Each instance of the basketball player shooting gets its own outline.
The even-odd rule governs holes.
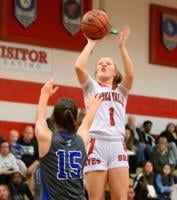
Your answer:
[[[87,149],[88,157],[84,171],[85,172],[86,184],[90,200],[96,199],[100,200],[103,199],[105,185],[107,180],[110,188],[111,200],[127,200],[129,181],[129,169],[126,149],[124,141],[125,129],[125,117],[127,98],[133,83],[134,75],[134,67],[126,48],[126,43],[130,33],[130,29],[127,25],[120,34],[118,38],[117,45],[119,48],[124,68],[124,76],[122,76],[113,60],[109,57],[104,57],[100,58],[97,64],[95,72],[96,81],[88,74],[88,70],[85,68],[90,55],[98,41],[87,38],[87,43],[75,63],[75,70],[80,84],[84,92],[84,100],[86,101],[90,92],[96,95],[100,95],[103,99],[102,103],[97,112],[91,127],[90,130],[90,142]]]

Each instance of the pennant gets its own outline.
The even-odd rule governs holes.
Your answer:
[[[162,23],[161,21],[162,25],[161,31],[162,33],[162,41],[164,45],[168,51],[173,51],[177,46],[177,15],[172,14],[162,13],[162,19],[161,17]]]
[[[31,25],[37,18],[37,5],[36,0],[15,0],[14,5],[14,13],[16,18],[25,28]]]
[[[82,9],[81,0],[62,0],[62,17],[63,25],[68,32],[72,35],[74,35],[78,32],[80,31],[80,26],[82,15]]]

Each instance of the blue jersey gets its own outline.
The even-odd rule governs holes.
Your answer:
[[[66,200],[70,199],[75,200],[81,200],[85,199],[84,187],[83,182],[83,169],[87,156],[85,148],[84,143],[81,137],[75,134],[68,132],[58,132],[52,134],[52,139],[50,148],[48,153],[42,158],[40,158],[40,169],[41,175],[42,191],[41,200]]]
[[[14,144],[10,144],[11,152],[16,158],[21,159],[24,152],[22,145],[18,143],[12,143]]]

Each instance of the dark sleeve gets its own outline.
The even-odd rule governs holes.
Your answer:
[[[29,200],[34,200],[34,198],[30,189],[28,185],[28,184],[25,183],[24,185],[24,189],[25,193]]]
[[[176,183],[177,185],[177,176],[175,175],[173,175],[175,185]]]
[[[0,142],[4,141],[4,139],[2,135],[0,133]]]
[[[139,141],[142,143],[145,143],[144,133],[140,130],[139,129],[139,134],[138,132],[139,135],[139,139],[140,137]]]
[[[34,149],[35,153],[34,154],[35,160],[38,160],[39,158],[38,144],[36,140],[34,140]]]

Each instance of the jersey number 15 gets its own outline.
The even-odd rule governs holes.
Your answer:
[[[68,178],[74,179],[78,179],[82,178],[81,170],[82,168],[81,164],[78,162],[76,162],[76,159],[81,159],[82,155],[82,152],[80,151],[70,151],[66,152],[63,150],[58,150],[56,154],[58,157],[58,170],[57,177],[59,180],[70,179]],[[67,164],[68,166],[65,165]]]

